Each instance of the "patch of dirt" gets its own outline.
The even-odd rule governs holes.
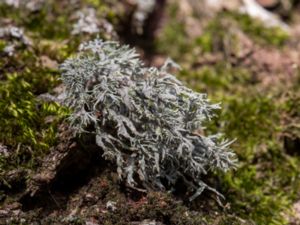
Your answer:
[[[274,85],[278,86],[282,86],[282,85],[287,87],[295,81],[299,67],[300,61],[299,62],[300,57],[299,52],[291,49],[280,51],[276,49],[262,48],[256,47],[252,52],[252,54],[243,61],[242,65],[248,68],[251,70],[255,80],[262,83],[263,87],[268,89]]]

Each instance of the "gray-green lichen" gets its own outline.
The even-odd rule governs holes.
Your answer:
[[[227,141],[219,141],[219,135],[207,136],[203,134],[203,122],[210,120],[214,116],[213,111],[220,108],[220,104],[210,104],[205,94],[197,93],[186,87],[171,74],[167,71],[170,64],[170,60],[160,69],[152,67],[145,67],[134,50],[114,42],[107,42],[97,39],[81,45],[80,52],[75,56],[67,60],[61,65],[62,79],[66,87],[66,97],[67,105],[73,109],[73,113],[69,120],[78,133],[95,133],[97,145],[103,149],[105,158],[115,162],[120,179],[125,181],[130,187],[163,190],[172,188],[181,179],[189,190],[196,193],[190,197],[190,201],[201,194],[204,189],[210,190],[221,196],[217,191],[204,183],[202,179],[203,175],[215,170],[227,171],[235,165],[235,155],[227,149],[231,142]]]

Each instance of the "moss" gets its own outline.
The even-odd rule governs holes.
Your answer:
[[[70,40],[63,42],[63,43],[51,40],[45,39],[40,40],[35,42],[35,54],[37,55],[41,55],[41,56],[45,55],[59,63],[61,63],[72,54],[77,50],[80,43],[80,39],[79,37],[75,37],[71,40]]]
[[[2,52],[4,48],[5,48],[7,44],[6,45],[6,41],[2,40],[0,40],[0,52]]]
[[[100,0],[84,0],[84,1],[86,4],[91,6],[97,8],[103,5],[102,1]]]
[[[240,162],[238,169],[234,172],[230,173],[221,179],[222,193],[227,197],[227,201],[230,206],[227,211],[230,215],[235,214],[244,220],[254,224],[288,224],[284,213],[288,211],[291,204],[297,197],[300,184],[297,178],[300,174],[300,169],[296,166],[299,162],[298,158],[287,155],[283,149],[283,144],[280,138],[284,128],[280,121],[281,116],[288,112],[289,107],[285,108],[286,104],[295,104],[295,100],[284,101],[283,106],[276,94],[270,95],[261,94],[258,90],[256,84],[252,84],[246,72],[243,77],[241,71],[233,69],[220,71],[216,68],[204,68],[194,73],[187,75],[185,70],[182,75],[194,87],[200,90],[207,90],[212,99],[222,101],[223,108],[219,114],[218,122],[212,127],[208,127],[207,132],[218,130],[222,130],[228,138],[238,138],[232,147],[238,155]],[[241,75],[239,80],[235,75]],[[289,171],[288,175],[285,171]]]
[[[219,14],[211,21],[210,21],[204,29],[204,31],[202,35],[195,39],[195,44],[196,46],[200,46],[203,52],[210,52],[223,51],[224,49],[224,41],[229,38],[232,42],[235,42],[231,40],[231,39],[235,39],[235,34],[228,28],[232,28],[234,24],[229,20],[226,17],[222,18],[224,14]]]
[[[60,4],[60,2],[56,2],[51,0],[52,1],[46,1],[42,8],[37,12],[33,13],[28,10],[21,8],[13,8],[6,5],[0,5],[0,13],[3,17],[7,18],[12,19],[17,26],[23,27],[28,31],[32,32],[32,35],[44,38],[53,39],[59,39],[61,40],[69,37],[71,23],[70,23],[69,19],[72,8],[68,7],[67,8]]]
[[[193,59],[193,52],[197,52],[199,47],[200,47],[202,53],[209,52],[217,52],[222,51],[225,55],[228,51],[233,52],[239,49],[239,39],[238,32],[242,32],[247,36],[248,36],[256,43],[260,45],[264,45],[280,47],[289,39],[289,35],[284,31],[277,27],[266,27],[263,23],[258,20],[254,19],[247,15],[234,12],[221,12],[216,15],[214,19],[210,20],[203,29],[203,35],[191,40],[186,34],[184,20],[178,17],[178,5],[172,3],[167,12],[168,16],[168,21],[163,28],[156,42],[156,51],[160,53],[167,54],[174,59],[182,61],[186,59],[187,52],[189,55],[189,62]]]
[[[233,146],[239,157],[240,165],[237,171],[226,176],[222,180],[223,193],[226,195],[231,205],[231,211],[248,221],[253,221],[258,224],[285,224],[286,222],[282,214],[288,207],[292,199],[291,193],[287,194],[284,189],[295,184],[294,180],[284,176],[283,171],[293,171],[294,175],[300,173],[299,169],[292,169],[290,163],[286,161],[286,157],[282,150],[282,145],[277,139],[280,131],[279,116],[279,112],[273,102],[273,99],[263,96],[255,92],[251,93],[249,89],[247,93],[235,96],[231,96],[230,99],[226,98],[223,112],[220,116],[220,120],[224,123],[216,125],[223,127],[224,132],[229,137],[236,137],[237,141]],[[283,178],[286,182],[280,182]]]
[[[74,12],[72,7],[61,7],[64,2],[47,1],[43,8],[39,12],[32,13],[21,8],[17,9],[4,5],[0,5],[1,16],[11,19],[16,26],[24,27],[26,34],[29,34],[34,44],[30,47],[24,46],[16,51],[12,57],[3,57],[0,61],[6,74],[2,79],[0,87],[0,95],[2,100],[0,103],[0,142],[8,146],[11,152],[10,157],[2,157],[0,168],[4,171],[22,167],[33,169],[38,165],[40,159],[48,152],[50,147],[56,144],[57,127],[60,122],[67,114],[69,110],[55,103],[45,103],[38,100],[36,96],[50,91],[60,83],[57,68],[45,68],[41,63],[41,56],[46,56],[56,61],[61,62],[73,52],[76,50],[79,42],[75,37],[72,41],[59,42],[70,37],[70,28],[69,15]]]
[[[45,1],[45,5],[39,10],[35,12],[31,12],[27,9],[10,7],[4,4],[0,4],[0,10],[1,18],[13,21],[13,25],[23,28],[25,33],[33,41],[31,46],[19,45],[13,56],[3,56],[0,60],[1,69],[0,86],[0,143],[6,145],[11,153],[9,157],[0,156],[0,164],[1,176],[7,171],[19,168],[35,169],[44,155],[48,153],[50,148],[56,144],[57,128],[59,124],[68,113],[67,109],[55,103],[48,103],[42,102],[37,99],[38,95],[44,93],[51,92],[53,88],[60,84],[59,73],[55,66],[43,66],[42,58],[48,58],[56,63],[60,63],[77,50],[78,46],[87,36],[72,37],[70,33],[73,21],[71,15],[78,10],[78,5],[71,5],[66,1],[57,1],[52,0]],[[95,6],[100,18],[107,17],[114,19],[113,10],[101,1],[96,1],[90,2],[80,1],[80,6]],[[6,46],[6,40],[0,40],[0,50]]]
[[[167,13],[169,17],[168,23],[166,24],[161,32],[159,37],[156,41],[155,45],[156,49],[157,52],[167,54],[172,58],[176,60],[180,59],[181,58],[182,59],[184,54],[188,53],[192,48],[191,42],[187,42],[187,36],[185,30],[184,23],[177,15],[178,9],[178,5],[176,4],[172,4],[168,9]]]
[[[40,157],[47,153],[50,147],[56,144],[57,127],[59,122],[69,112],[67,110],[56,103],[44,103],[37,100],[34,94],[34,86],[35,82],[30,83],[24,79],[24,77],[15,73],[7,75],[7,80],[1,81],[0,90],[1,101],[0,104],[0,142],[8,147],[12,151],[9,157],[2,158],[0,166],[2,171],[20,167],[32,168],[36,166]],[[40,86],[40,82],[35,84]],[[48,82],[49,87],[51,87]]]
[[[287,41],[289,37],[288,33],[278,27],[267,27],[261,22],[245,14],[241,14],[234,12],[221,12],[211,21],[208,24],[204,30],[203,35],[202,35],[196,39],[196,45],[200,46],[204,52],[210,52],[218,50],[223,50],[224,41],[229,40],[232,46],[229,47],[234,48],[235,42],[239,41],[236,36],[236,32],[235,29],[239,29],[259,44],[265,45],[276,46],[278,47],[283,45]]]
[[[296,162],[290,157],[284,155],[279,151],[282,149],[278,149],[277,153],[272,149],[267,149],[268,152],[259,155],[253,160],[248,162],[242,161],[239,169],[235,173],[227,175],[223,181],[222,185],[229,192],[226,194],[227,198],[230,203],[230,210],[244,219],[248,221],[254,221],[255,224],[287,224],[286,218],[283,216],[284,212],[289,210],[289,208],[296,196],[299,188],[299,182],[296,178],[299,174],[299,169],[294,166]],[[296,163],[300,163],[298,159]],[[286,171],[290,171],[287,175]]]
[[[296,185],[295,179],[289,179],[295,176],[299,176],[299,169],[293,169],[292,165],[286,161],[286,156],[283,154],[280,143],[278,143],[272,133],[277,120],[269,116],[270,110],[261,104],[256,106],[254,102],[247,115],[247,107],[240,112],[239,110],[248,104],[239,103],[241,107],[235,104],[227,110],[229,111],[225,114],[231,114],[232,116],[221,119],[227,123],[224,127],[229,136],[234,135],[238,139],[233,148],[237,151],[240,161],[240,165],[237,171],[226,176],[222,185],[228,198],[231,205],[231,210],[248,221],[251,220],[258,224],[285,224],[285,218],[281,215],[289,206],[293,198],[291,192],[285,192],[285,188]],[[292,177],[286,177],[283,171],[291,171]],[[236,107],[236,112],[229,112]],[[297,185],[299,189],[299,181]]]
[[[220,117],[221,121],[224,121],[223,127],[225,128],[224,132],[231,137],[237,137],[240,142],[247,142],[248,145],[260,144],[265,140],[270,140],[279,128],[279,116],[276,107],[272,101],[272,98],[263,96],[258,93],[253,93],[253,96],[248,94],[246,99],[246,93],[237,96],[227,97],[223,106],[226,112],[221,113]]]
[[[237,92],[242,86],[248,84],[252,82],[251,74],[247,70],[243,68],[235,68],[228,64],[224,63],[217,63],[216,65],[210,66],[204,66],[198,69],[192,70],[188,70],[184,69],[180,71],[178,75],[179,79],[185,82],[192,88],[197,91],[215,95],[217,95],[222,92],[226,91],[227,92]],[[232,85],[233,83],[238,85]]]
[[[240,28],[247,34],[256,40],[256,41],[275,46],[281,46],[286,42],[289,37],[289,36],[285,31],[278,27],[267,27],[262,24],[263,23],[258,20],[254,19],[249,16],[245,14],[231,13],[224,14],[234,19],[234,20],[238,22]]]
[[[248,224],[288,224],[286,213],[290,211],[290,207],[299,195],[300,181],[296,178],[300,176],[299,157],[291,156],[286,153],[281,136],[288,131],[293,131],[284,124],[295,124],[299,117],[297,96],[298,90],[293,90],[293,94],[282,94],[286,90],[278,90],[266,93],[262,90],[259,83],[254,83],[246,68],[234,67],[225,62],[192,70],[183,70],[178,75],[179,79],[184,80],[190,87],[201,92],[206,92],[213,102],[221,101],[223,109],[218,112],[214,125],[208,126],[205,132],[210,133],[220,130],[230,139],[237,138],[236,142],[231,146],[237,154],[240,162],[237,170],[224,176],[220,176],[220,191],[226,196],[227,208],[221,213],[220,224],[225,224],[232,220],[232,215],[236,215],[237,224],[241,224],[240,219]],[[287,122],[282,124],[282,119]],[[291,120],[286,118],[294,118]]]
[[[22,19],[20,13],[21,13],[20,10],[16,10],[14,7],[6,5],[7,4],[1,3],[0,4],[0,14],[2,18],[9,18],[16,22],[21,20]]]
[[[37,14],[30,14],[28,15],[28,19],[26,19],[22,25],[23,25],[30,31],[36,33],[39,37],[47,39],[54,39],[63,40],[69,37],[70,35],[71,28],[71,24],[66,15],[54,15],[50,17],[49,18],[46,12],[49,9],[45,8],[42,11]]]

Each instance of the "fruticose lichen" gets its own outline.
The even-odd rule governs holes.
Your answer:
[[[202,193],[204,189],[211,190],[221,196],[215,189],[205,184],[202,179],[204,175],[211,171],[220,170],[225,172],[236,165],[235,154],[228,150],[231,141],[219,141],[219,135],[205,136],[203,124],[214,116],[213,111],[220,108],[220,104],[211,104],[205,94],[197,93],[186,87],[168,71],[169,67],[175,64],[168,60],[160,69],[153,67],[147,67],[140,61],[136,52],[127,46],[122,46],[115,42],[106,42],[98,39],[81,44],[79,54],[67,60],[61,65],[62,79],[66,87],[66,104],[74,110],[69,120],[78,134],[89,133],[95,136],[97,145],[103,149],[103,157],[116,163],[118,175],[121,180],[125,180],[129,187],[162,190],[173,189],[178,181],[182,181],[186,186],[188,191],[195,192],[189,199],[192,200]]]

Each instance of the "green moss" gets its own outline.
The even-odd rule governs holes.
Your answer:
[[[220,116],[220,120],[225,121],[223,127],[225,128],[224,132],[228,135],[232,137],[236,137],[242,142],[247,142],[248,145],[252,143],[252,145],[261,143],[263,141],[272,139],[272,134],[276,133],[280,128],[278,111],[277,111],[276,107],[272,101],[272,98],[263,96],[258,93],[249,94],[251,93],[247,92],[238,96],[227,97],[223,105],[224,109]]]
[[[46,1],[42,8],[37,12],[33,13],[28,10],[21,8],[13,8],[6,5],[0,5],[0,13],[4,18],[8,18],[14,21],[15,25],[20,27],[24,27],[27,32],[31,32],[35,38],[42,38],[63,40],[69,37],[71,28],[70,17],[70,13],[72,13],[72,7],[63,7],[60,2],[56,2],[52,0],[49,1]]]
[[[299,176],[299,169],[295,167],[296,163],[299,163],[299,160],[293,159],[280,153],[281,149],[278,149],[277,153],[272,149],[267,149],[268,152],[256,156],[256,158],[251,161],[242,161],[240,166],[236,172],[225,176],[222,184],[225,190],[227,189],[227,199],[230,203],[230,211],[240,216],[247,221],[253,221],[257,224],[287,224],[286,218],[284,217],[283,213],[289,210],[289,208],[297,195],[297,190],[299,190],[299,181],[295,178]]]
[[[203,52],[212,52],[213,50],[213,36],[212,32],[205,32],[205,33],[200,36],[201,37],[196,38],[196,40],[195,41],[198,46],[200,46]]]
[[[236,172],[230,173],[226,175],[222,185],[224,189],[223,193],[226,195],[231,205],[231,211],[248,221],[253,221],[258,224],[287,224],[282,213],[287,210],[293,199],[293,193],[297,191],[286,192],[286,188],[297,185],[299,189],[299,183],[293,179],[300,175],[300,170],[293,167],[282,150],[282,144],[278,139],[279,134],[281,129],[279,121],[280,112],[271,97],[262,96],[249,88],[246,93],[233,96],[225,98],[222,111],[218,120],[223,122],[215,124],[223,129],[227,137],[237,138],[236,143],[232,147],[238,155],[240,161],[240,165]],[[291,171],[290,175],[284,176],[285,171]]]
[[[6,41],[2,40],[0,40],[0,52],[2,52],[4,48],[5,48],[7,44],[6,45]]]
[[[38,163],[37,159],[46,153],[56,142],[57,128],[59,121],[67,115],[68,110],[55,103],[47,103],[39,102],[33,93],[34,89],[34,82],[30,83],[24,79],[25,78],[15,73],[7,75],[7,80],[1,81],[0,88],[0,95],[1,99],[0,106],[0,142],[13,150],[9,158],[1,159],[0,169],[5,170],[20,167],[32,168]],[[45,83],[50,87],[49,83]]]
[[[1,3],[0,4],[0,14],[2,18],[9,18],[16,22],[21,20],[22,19],[20,10],[16,10],[14,7],[6,5],[7,4]]]
[[[245,14],[241,14],[234,12],[221,12],[211,21],[208,24],[204,30],[203,35],[202,35],[196,39],[196,45],[200,46],[204,52],[211,52],[215,50],[224,50],[224,41],[230,41],[230,48],[234,48],[234,45],[238,44],[238,40],[235,29],[239,29],[259,44],[277,46],[281,46],[288,40],[289,36],[287,32],[278,27],[266,27],[261,21],[254,19],[249,16]]]
[[[232,33],[229,28],[233,26],[232,21],[228,20],[228,18],[224,17],[223,19],[223,14],[218,14],[213,20],[209,22],[207,26],[204,29],[204,31],[202,35],[195,39],[195,44],[196,46],[200,46],[203,52],[209,52],[220,51],[224,50],[225,41],[226,39],[230,39],[230,41],[234,42],[233,39],[236,39],[235,34]],[[232,47],[234,46],[229,46]]]
[[[299,157],[288,156],[283,148],[282,133],[287,130],[281,121],[283,117],[294,118],[289,124],[295,124],[295,119],[299,117],[297,95],[297,89],[294,90],[294,94],[290,95],[279,94],[274,92],[266,92],[261,89],[260,84],[252,81],[251,75],[246,68],[233,67],[228,63],[219,63],[211,66],[204,66],[193,71],[183,70],[178,75],[179,79],[185,81],[189,86],[198,91],[207,93],[213,102],[222,102],[222,109],[218,113],[213,126],[208,125],[206,132],[213,133],[220,131],[225,134],[227,138],[238,140],[231,147],[237,154],[240,162],[237,170],[226,175],[220,175],[220,191],[225,195],[227,204],[226,213],[222,212],[222,217],[220,224],[225,224],[232,220],[231,216],[235,215],[249,224],[287,224],[286,213],[299,194],[300,181],[296,178],[300,176]]]
[[[54,39],[63,40],[69,37],[71,29],[72,29],[71,24],[67,16],[62,14],[57,13],[57,15],[53,15],[50,17],[47,13],[49,5],[42,9],[42,11],[37,14],[29,14],[27,19],[20,25],[22,26],[23,24],[26,28],[28,30],[35,33],[39,37],[47,39]]]
[[[71,17],[78,9],[76,5],[66,4],[66,1],[57,1],[51,0],[45,2],[45,5],[38,12],[30,12],[29,10],[22,8],[17,9],[0,3],[0,10],[1,18],[12,20],[14,25],[23,28],[25,33],[32,41],[32,46],[19,46],[13,56],[5,56],[1,57],[0,62],[2,74],[0,80],[0,143],[9,147],[11,153],[9,157],[0,156],[0,170],[3,172],[18,168],[25,168],[34,169],[39,163],[42,157],[46,155],[50,148],[56,144],[57,129],[62,120],[69,113],[67,109],[55,103],[48,103],[42,102],[37,99],[38,95],[44,93],[51,92],[53,88],[60,84],[58,70],[52,65],[48,66],[43,64],[42,60],[46,58],[53,61],[58,64],[63,61],[77,50],[78,45],[89,36],[79,36],[73,37],[70,33],[73,22]],[[81,0],[82,7],[91,6],[95,6],[97,11],[101,17],[114,17],[113,11],[100,1],[86,2]],[[0,50],[6,46],[6,40],[0,40]]]
[[[242,68],[235,68],[228,64],[224,63],[219,63],[212,66],[204,66],[198,69],[190,71],[184,69],[179,72],[178,76],[180,80],[184,81],[192,88],[197,91],[211,94],[216,95],[221,92],[227,91],[228,92],[237,92],[236,88],[237,89],[241,89],[241,85],[245,85],[251,83],[251,75],[246,69]],[[232,85],[233,83],[239,85]]]
[[[233,52],[238,51],[240,39],[239,40],[238,32],[242,31],[245,35],[250,37],[255,42],[260,45],[281,46],[288,40],[289,36],[285,31],[277,27],[267,27],[260,21],[252,18],[245,14],[241,14],[233,12],[224,12],[218,13],[214,19],[210,20],[204,29],[203,34],[193,40],[190,40],[187,35],[185,29],[184,18],[178,18],[178,7],[176,4],[172,4],[168,9],[167,13],[169,18],[156,42],[156,52],[167,54],[174,59],[183,61],[185,55],[189,54],[189,60],[193,59],[193,53],[200,47],[202,52],[223,52],[224,54],[228,51]]]
[[[86,4],[94,7],[97,8],[103,5],[102,1],[100,0],[84,0],[84,1]]]
[[[236,21],[238,22],[239,26],[244,32],[252,37],[259,42],[261,42],[272,45],[277,46],[281,46],[286,42],[289,37],[289,36],[285,31],[278,27],[267,27],[262,24],[263,23],[258,20],[254,19],[247,15],[245,14],[231,13],[227,15],[232,18]]]
[[[300,186],[300,182],[294,179],[300,175],[300,170],[295,165],[295,159],[297,162],[300,160],[291,158],[284,153],[279,137],[281,129],[279,120],[280,112],[274,102],[274,98],[262,96],[258,93],[248,89],[247,93],[229,97],[224,100],[223,109],[218,120],[222,122],[215,125],[221,127],[227,137],[237,138],[236,142],[232,147],[238,155],[240,161],[240,165],[236,171],[228,174],[222,180],[223,193],[226,195],[231,206],[230,212],[233,212],[248,221],[253,221],[257,224],[286,224],[287,222],[283,214],[291,204],[295,197]],[[284,174],[289,170],[289,174]]]
[[[45,39],[37,41],[36,40],[35,47],[35,53],[36,55],[47,56],[51,59],[56,61],[59,63],[61,63],[72,54],[77,51],[78,47],[80,43],[80,39],[79,37],[75,37],[71,40],[69,40],[62,43],[53,40]]]
[[[164,27],[160,34],[160,36],[156,41],[156,50],[160,53],[168,54],[171,58],[176,59],[174,60],[182,59],[183,55],[189,52],[192,48],[191,42],[187,42],[187,36],[185,30],[183,21],[179,21],[181,20],[177,17],[178,8],[178,4],[172,4],[168,10],[169,21],[168,22]]]

